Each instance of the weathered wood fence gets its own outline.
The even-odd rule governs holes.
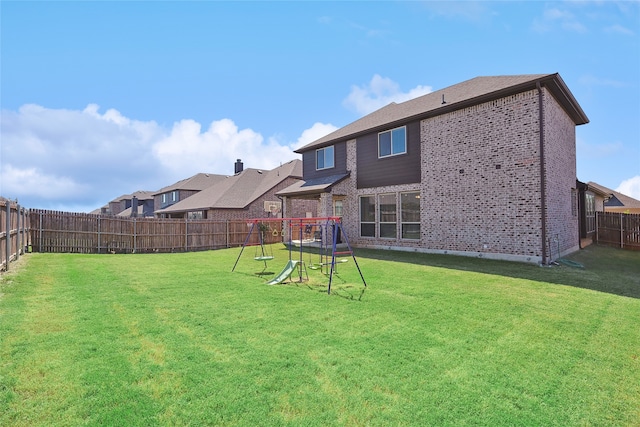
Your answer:
[[[251,223],[247,224],[247,220],[207,220],[140,218],[119,217],[40,210],[30,210],[32,248],[36,252],[95,253],[136,253],[159,252],[183,252],[207,250],[241,246],[247,237]],[[278,223],[273,223],[263,235],[264,243],[282,242],[282,230]],[[259,233],[253,232],[249,244],[259,244]]]
[[[640,250],[640,214],[607,213],[596,212],[596,243],[609,246],[613,246],[625,249],[636,250]]]
[[[6,199],[0,199],[0,270],[9,270],[11,262],[17,260],[20,255],[24,254],[30,244],[29,226],[29,215],[27,210],[16,203]]]

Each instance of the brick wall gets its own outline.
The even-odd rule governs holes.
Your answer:
[[[422,230],[424,245],[430,249],[495,254],[508,254],[528,258],[541,257],[541,217],[539,163],[539,135],[537,91],[529,91],[422,121],[423,155],[422,161],[423,175],[422,191],[424,196],[421,205],[424,226]]]
[[[543,91],[545,155],[546,196],[547,202],[547,223],[546,223],[548,255],[552,261],[565,254],[579,249],[579,242],[578,215],[572,212],[572,189],[576,189],[576,162],[575,125],[549,92]],[[577,191],[573,191],[573,196],[577,195]]]
[[[347,167],[352,176],[332,188],[332,195],[347,195],[344,205],[343,224],[351,243],[356,246],[470,255],[537,263],[542,262],[542,220],[538,90],[532,90],[424,120],[421,124],[421,153],[422,183],[357,190],[354,178],[357,174],[355,139],[347,142]],[[550,239],[560,241],[560,253],[576,250],[578,239],[578,219],[571,211],[571,189],[575,187],[575,126],[550,93],[543,89],[547,207],[547,255],[557,258],[557,247],[549,252]],[[398,221],[400,221],[399,194],[406,191],[421,191],[421,240],[366,238],[359,237],[359,196],[398,193]]]

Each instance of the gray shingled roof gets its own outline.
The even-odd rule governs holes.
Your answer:
[[[596,183],[590,181],[587,186],[595,188],[601,191],[601,192],[613,195],[622,203],[625,208],[640,208],[640,200],[631,197]]]
[[[299,196],[315,194],[328,191],[331,187],[349,176],[349,172],[344,174],[337,174],[325,177],[316,178],[305,181],[299,181],[280,191],[276,194],[280,196]]]
[[[179,181],[171,185],[164,187],[156,192],[154,195],[161,194],[176,190],[192,190],[201,191],[225,179],[226,175],[221,175],[205,173],[199,173],[191,177]]]
[[[123,195],[111,201],[114,202],[118,202],[124,200],[129,200],[134,198],[132,197],[135,197],[139,200],[152,200],[154,192],[152,191],[146,191],[140,190],[131,194],[125,195]]]
[[[477,77],[399,104],[392,103],[349,124],[313,142],[294,151],[298,153],[356,137],[362,134],[385,128],[404,122],[435,116],[466,107],[527,90],[534,89],[538,83],[548,88],[574,121],[576,125],[588,123],[587,117],[559,75],[560,74],[544,74]]]
[[[181,212],[214,209],[244,208],[283,181],[289,177],[302,179],[302,160],[295,159],[269,171],[248,168],[235,175],[226,177],[221,181],[181,201],[166,208],[156,211],[156,213],[164,213]]]

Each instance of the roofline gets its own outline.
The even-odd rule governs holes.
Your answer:
[[[589,123],[589,119],[579,105],[558,73],[554,73],[539,78],[457,102],[445,105],[436,109],[417,114],[393,121],[384,123],[367,129],[327,141],[321,144],[313,145],[306,149],[300,148],[293,151],[298,154],[349,140],[371,133],[395,127],[410,122],[438,116],[504,97],[513,94],[536,89],[538,81],[544,87],[548,87],[557,100],[564,108],[577,125]]]

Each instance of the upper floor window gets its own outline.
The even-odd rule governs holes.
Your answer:
[[[178,200],[178,191],[172,191],[171,195],[172,197],[172,201],[175,202]]]
[[[388,131],[382,132],[378,134],[378,157],[380,158],[407,153],[406,134],[406,126],[402,127],[396,128]]]
[[[334,146],[329,146],[316,150],[316,170],[326,169],[334,167]]]

